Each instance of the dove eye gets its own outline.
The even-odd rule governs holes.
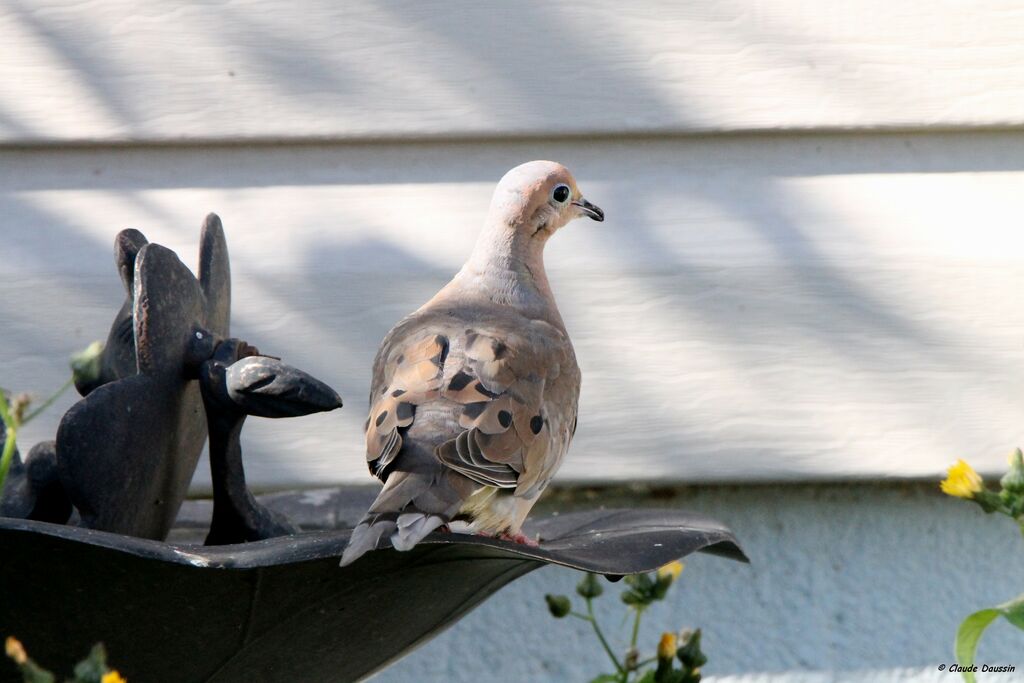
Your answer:
[[[571,190],[566,184],[558,184],[552,191],[551,197],[556,203],[563,204],[568,201],[571,195]]]

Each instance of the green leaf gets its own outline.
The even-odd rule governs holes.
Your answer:
[[[652,669],[645,672],[635,683],[654,683],[655,679],[655,671]]]
[[[1024,630],[1024,593],[1016,598],[993,608],[981,610],[970,615],[961,624],[958,630],[955,643],[955,654],[959,665],[968,667],[973,665],[978,645],[983,632],[997,617],[1001,616],[1018,628]],[[975,674],[965,672],[963,676],[967,683],[975,683]]]
[[[620,683],[621,679],[619,675],[611,674],[602,674],[595,678],[588,683]]]
[[[999,608],[991,608],[978,611],[968,616],[961,624],[956,635],[955,646],[955,654],[958,664],[965,667],[973,666],[978,643],[984,631],[1002,612]],[[966,683],[975,683],[975,675],[966,671],[963,675]]]
[[[998,608],[1004,617],[1012,624],[1018,628],[1024,630],[1024,593],[1013,600],[998,606]]]

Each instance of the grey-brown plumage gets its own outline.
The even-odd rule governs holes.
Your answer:
[[[348,565],[387,537],[395,549],[408,550],[433,530],[457,518],[468,520],[472,531],[516,537],[527,514],[560,465],[575,430],[580,381],[575,355],[545,274],[542,256],[546,240],[567,222],[582,215],[603,221],[602,211],[582,198],[570,173],[559,164],[539,160],[510,170],[497,186],[483,231],[469,260],[452,281],[429,302],[395,326],[383,340],[374,364],[366,438],[369,470],[386,484],[354,532],[341,562]]]

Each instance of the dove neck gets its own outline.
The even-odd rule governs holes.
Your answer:
[[[553,322],[561,323],[551,288],[545,271],[543,259],[544,237],[527,235],[504,224],[488,226],[481,235],[470,257],[456,278],[466,290],[480,292],[496,303],[549,314],[541,317],[554,317]]]

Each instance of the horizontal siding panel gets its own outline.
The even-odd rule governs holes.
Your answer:
[[[0,385],[43,392],[62,383],[64,357],[104,334],[122,296],[111,258],[113,235],[134,226],[194,264],[199,222],[208,210],[219,211],[226,225],[234,279],[233,333],[333,384],[346,401],[339,412],[291,420],[249,420],[243,441],[250,478],[263,488],[368,481],[360,447],[371,359],[386,329],[440,287],[467,255],[496,180],[508,168],[529,158],[552,157],[574,168],[584,193],[608,212],[606,223],[574,222],[548,245],[548,269],[580,357],[584,379],[579,433],[561,474],[562,481],[757,481],[936,476],[955,457],[969,456],[989,472],[1000,468],[1006,451],[1024,440],[1024,235],[1019,228],[1024,209],[1024,138],[1008,133],[748,137],[303,147],[30,151],[0,151],[0,338]],[[52,435],[71,397],[24,430],[25,445]]]
[[[85,2],[11,0],[0,6],[0,144],[151,142],[258,140],[498,137],[565,134],[670,133],[836,129],[998,127],[1024,125],[1024,7],[1010,0],[958,3],[866,1],[842,2],[720,0],[632,3],[603,0],[570,3],[376,2],[249,0],[243,3]]]

